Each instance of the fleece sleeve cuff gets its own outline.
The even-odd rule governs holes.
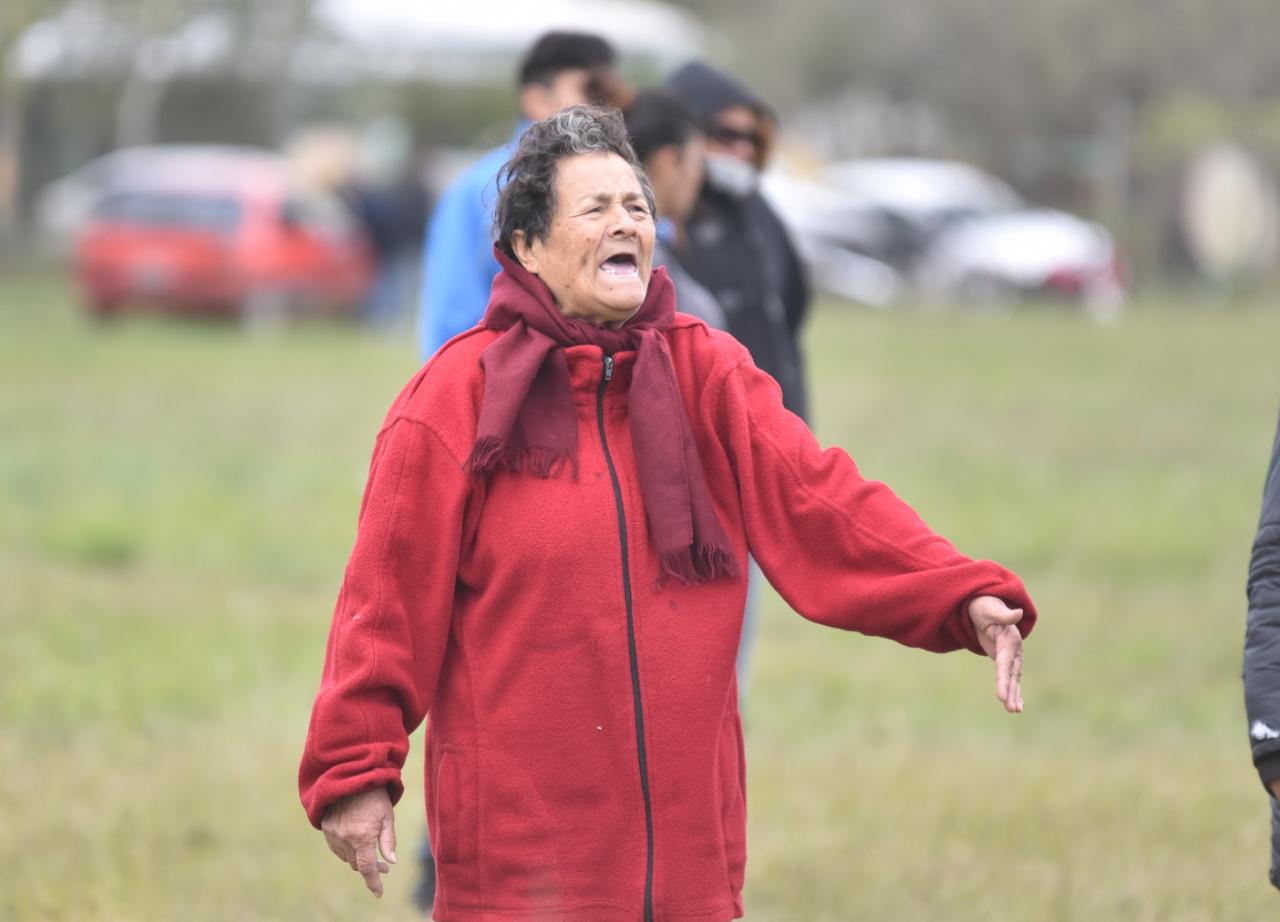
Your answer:
[[[1255,764],[1262,782],[1270,790],[1270,784],[1280,778],[1280,750],[1265,755],[1255,760]]]
[[[336,780],[322,779],[304,795],[303,804],[311,824],[318,829],[329,806],[344,797],[385,786],[393,806],[398,803],[404,791],[398,768],[389,767]]]

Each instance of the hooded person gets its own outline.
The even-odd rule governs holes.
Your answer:
[[[774,111],[743,83],[697,60],[680,68],[667,80],[667,89],[699,117],[706,138],[705,181],[697,203],[685,226],[685,238],[678,253],[682,266],[710,291],[725,313],[729,332],[747,348],[757,366],[775,378],[782,388],[785,407],[803,418],[809,415],[804,367],[798,336],[808,308],[809,292],[802,264],[781,220],[759,192],[759,179],[772,151],[777,121]]]

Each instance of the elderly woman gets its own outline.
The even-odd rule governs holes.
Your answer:
[[[500,272],[483,323],[444,346],[396,399],[377,438],[354,549],[338,600],[300,773],[301,799],[312,822],[376,895],[395,849],[392,817],[410,733],[430,714],[426,748],[426,801],[438,866],[435,918],[447,922],[680,920],[714,922],[741,917],[745,848],[745,770],[734,674],[749,551],[792,607],[808,619],[938,652],[964,648],[996,658],[997,694],[1008,711],[1021,711],[1021,641],[1035,614],[1019,578],[993,563],[963,557],[885,486],[863,479],[846,453],[821,449],[800,419],[783,409],[778,387],[731,337],[677,311],[665,271],[652,269],[654,200],[617,114],[578,106],[530,127],[509,165],[496,216]]]

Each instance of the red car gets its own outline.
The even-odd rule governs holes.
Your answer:
[[[158,156],[152,148],[144,171],[131,171],[104,191],[77,238],[74,257],[76,276],[90,311],[102,319],[136,307],[166,312],[238,315],[254,322],[300,312],[342,313],[352,310],[364,297],[372,276],[371,259],[361,229],[341,201],[331,195],[300,191],[293,183],[284,157],[252,149],[175,147]]]

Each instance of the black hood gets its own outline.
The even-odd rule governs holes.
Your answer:
[[[770,121],[776,123],[776,115],[767,103],[737,79],[714,68],[701,61],[693,61],[683,66],[670,76],[667,82],[668,89],[696,112],[704,127],[708,126],[713,115],[726,108],[737,105],[743,105],[754,110]]]

